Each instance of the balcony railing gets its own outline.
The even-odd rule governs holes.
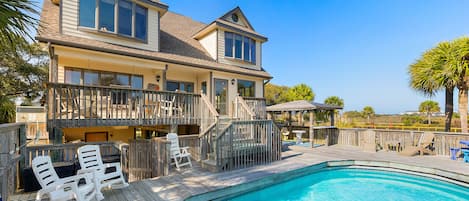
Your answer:
[[[118,86],[111,86],[107,87],[101,86],[94,86],[78,85],[59,83],[48,83],[48,120],[51,126],[60,127],[108,126],[129,126],[144,125],[167,124],[200,124],[200,94],[147,90]]]

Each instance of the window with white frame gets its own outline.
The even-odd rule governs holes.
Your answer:
[[[145,41],[147,40],[148,20],[148,9],[130,0],[79,0],[79,26],[89,28],[108,33],[112,33]]]
[[[251,38],[234,33],[230,32],[225,32],[225,57],[230,57],[232,58],[241,60],[255,64],[256,62],[256,41]]]

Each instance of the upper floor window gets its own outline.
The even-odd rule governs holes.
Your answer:
[[[192,93],[194,92],[194,84],[189,82],[171,81],[167,81],[166,84],[166,90],[169,91],[180,91]]]
[[[256,62],[256,41],[248,37],[233,33],[229,32],[225,32],[225,56],[250,62],[255,64]]]
[[[79,0],[79,26],[86,27],[105,32],[136,38],[145,41],[147,40],[147,25],[148,9],[129,0]]]
[[[238,92],[240,96],[245,97],[255,97],[255,82],[253,81],[242,80],[238,80]]]

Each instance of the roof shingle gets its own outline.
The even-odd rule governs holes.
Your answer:
[[[160,51],[158,52],[132,48],[90,39],[61,34],[59,22],[59,6],[55,5],[49,0],[44,0],[40,25],[36,39],[42,42],[50,42],[54,44],[92,50],[154,60],[191,66],[201,68],[211,69],[260,77],[268,79],[273,78],[270,74],[262,70],[249,69],[231,65],[219,63],[212,59],[207,52],[198,41],[191,36],[207,25],[196,21],[186,17],[169,11],[161,18],[160,23],[161,34],[160,37]]]

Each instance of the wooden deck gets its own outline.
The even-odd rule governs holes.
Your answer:
[[[193,195],[199,194],[230,186],[253,181],[274,174],[288,171],[324,162],[328,161],[343,160],[356,160],[387,161],[401,163],[411,165],[441,169],[469,176],[469,164],[458,161],[450,161],[449,157],[435,156],[424,156],[406,157],[398,155],[396,152],[387,152],[383,151],[375,153],[362,152],[358,147],[339,145],[323,147],[314,149],[296,146],[290,146],[290,150],[282,153],[283,160],[271,163],[271,164],[215,174],[203,170],[197,165],[192,169],[187,169],[180,172],[173,172],[168,176],[160,177],[131,183],[130,187],[122,190],[115,190],[105,191],[105,200],[110,200],[114,201],[121,200],[183,200]],[[14,196],[12,200],[34,200],[35,193],[30,194],[23,194]]]

